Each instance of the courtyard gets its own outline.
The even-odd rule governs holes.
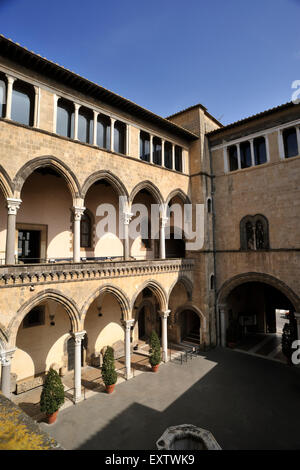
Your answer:
[[[101,392],[78,404],[67,408],[61,411],[55,424],[50,426],[41,422],[41,427],[53,436],[66,449],[142,450],[155,450],[155,442],[168,426],[187,423],[196,425],[212,432],[223,449],[299,449],[298,428],[300,410],[298,405],[300,389],[299,369],[277,362],[227,349],[218,348],[182,363],[178,359],[161,366],[157,374],[150,372],[143,373],[126,382],[120,383],[111,396]]]

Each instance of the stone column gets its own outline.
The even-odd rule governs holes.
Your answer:
[[[255,157],[254,144],[254,140],[252,139],[250,139],[250,143],[251,155],[251,165],[254,166],[255,166]]]
[[[175,170],[175,146],[176,145],[172,144],[172,169]]]
[[[130,154],[130,128],[129,124],[126,123],[126,155],[129,156]]]
[[[17,348],[12,348],[14,349],[0,351],[1,373],[1,389],[2,393],[5,397],[10,398],[11,392],[11,360],[16,349]]]
[[[149,153],[150,153],[149,159],[150,163],[153,163],[153,135],[150,135]]]
[[[160,316],[161,316],[162,328],[162,356],[163,362],[167,362],[168,360],[168,346],[167,327],[167,320],[169,315],[171,311],[170,310],[166,310],[166,311],[159,312]]]
[[[221,345],[222,347],[226,347],[226,313],[225,306],[221,305],[223,306],[219,306],[220,314],[220,339]]]
[[[34,86],[35,93],[34,108],[34,114],[33,127],[34,127],[38,128],[39,122],[39,105],[40,89],[38,86]]]
[[[131,364],[131,328],[134,324],[134,320],[132,319],[130,320],[124,320],[123,322],[125,333],[125,364],[126,370],[125,374],[126,380],[130,379],[132,377]]]
[[[93,113],[94,113],[93,126],[93,145],[96,146],[97,146],[97,121],[99,113],[98,112],[94,110]]]
[[[131,218],[133,214],[130,212],[125,212],[123,213],[124,233],[124,260],[129,260],[130,258],[130,252],[129,233],[129,225]]]
[[[19,199],[7,198],[7,203],[8,215],[7,222],[6,245],[6,253],[5,264],[15,264],[15,246],[16,224],[16,220],[17,212],[19,208],[22,201]]]
[[[162,139],[161,142],[161,164],[164,168],[165,166],[165,147],[164,149],[165,140]]]
[[[83,331],[71,333],[74,338],[75,342],[75,358],[74,379],[74,402],[76,403],[80,401],[81,399],[81,343],[86,333],[87,332],[83,330]]]
[[[238,165],[238,169],[241,169],[241,158],[240,145],[239,143],[235,144],[237,145],[237,151]]]
[[[168,220],[168,217],[162,216],[160,219],[160,259],[164,259],[166,258],[165,239],[165,228],[167,224]]]
[[[8,85],[7,86],[7,91],[6,110],[6,119],[11,119],[11,112],[12,100],[12,96],[13,84],[16,79],[14,77],[7,75],[6,76]]]
[[[284,159],[285,157],[285,153],[283,139],[282,131],[280,128],[278,131],[278,143],[279,153],[280,159]]]
[[[73,237],[73,261],[76,262],[80,262],[80,224],[81,218],[85,210],[85,207],[73,207],[74,219],[74,225],[73,232],[74,230]]]
[[[74,140],[78,140],[78,117],[80,105],[76,103],[74,103],[75,112],[74,115]]]
[[[110,146],[111,146],[110,150],[113,152],[114,152],[114,125],[116,120],[114,118],[110,118],[111,123],[110,130]]]

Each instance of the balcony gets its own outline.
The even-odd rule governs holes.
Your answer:
[[[51,263],[9,265],[0,266],[0,288],[25,286],[37,284],[45,284],[61,282],[74,282],[84,280],[97,280],[146,275],[171,272],[189,272],[193,270],[194,260],[177,258],[178,259],[148,260],[142,260],[118,261],[104,260],[84,261],[78,263],[62,260],[59,262]]]

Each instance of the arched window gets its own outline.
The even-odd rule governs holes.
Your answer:
[[[126,144],[125,146],[126,136],[126,128],[125,124],[119,121],[116,121],[114,127],[114,151],[118,153],[125,154],[125,150]]]
[[[92,220],[90,216],[86,211],[82,216],[81,218],[80,227],[80,246],[83,248],[91,248],[92,244]]]
[[[295,128],[288,128],[290,129],[285,129],[282,134],[283,136],[284,150],[285,158],[288,158],[296,156],[299,154],[300,150],[298,150],[297,136]]]
[[[99,117],[98,115],[97,126],[97,145],[102,148],[106,149],[110,149],[110,140],[111,122],[109,117],[108,116],[100,115]]]
[[[56,132],[60,135],[66,137],[73,138],[74,130],[74,104],[69,101],[60,98],[57,103],[57,115]]]
[[[234,171],[238,169],[238,160],[237,149],[236,145],[233,145],[228,148],[229,165],[229,169],[230,171]]]
[[[7,88],[7,84],[5,76],[2,74],[0,74],[0,117],[5,117],[6,111],[6,102]]]
[[[161,162],[162,156],[162,143],[160,138],[154,137],[153,140],[153,163],[158,164],[156,165],[161,165],[162,161]]]
[[[33,126],[34,108],[34,99],[35,95],[34,92],[33,87],[17,79],[13,84],[12,96],[11,115],[12,120],[25,125]]]
[[[213,290],[215,285],[215,278],[213,274],[210,276],[210,290]]]
[[[240,144],[240,152],[241,164],[241,168],[247,168],[252,166],[251,155],[251,150],[250,143],[249,141],[245,141]]]
[[[149,134],[144,132],[140,132],[140,158],[141,160],[149,162],[150,160],[150,136]]]
[[[269,232],[268,221],[266,217],[260,214],[256,214],[258,215],[252,216],[248,215],[242,219],[240,223],[240,227],[241,249],[249,251],[250,250],[264,250],[269,249]]]
[[[169,142],[165,142],[164,147],[165,152],[164,153],[165,163],[165,167],[169,169],[172,169],[172,144]]]
[[[255,138],[253,142],[254,146],[254,153],[255,165],[259,165],[267,162],[266,144],[265,139],[264,137],[257,137],[259,138]]]
[[[93,114],[92,110],[82,107],[80,107],[78,115],[78,137],[79,141],[86,143],[92,144],[93,140]]]
[[[208,198],[207,201],[207,212],[210,213],[212,212],[212,203],[211,198]]]
[[[181,172],[182,172],[183,167],[182,162],[182,148],[178,146],[175,146],[175,170]]]

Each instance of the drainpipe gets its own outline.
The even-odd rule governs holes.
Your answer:
[[[211,185],[212,219],[212,225],[213,247],[213,252],[214,274],[214,305],[215,317],[216,339],[216,344],[219,345],[220,343],[220,331],[219,324],[220,326],[219,313],[217,307],[217,282],[216,259],[216,252],[215,229],[215,206],[214,201],[215,187],[213,171],[212,158],[211,148],[210,143],[208,138],[209,161],[210,163],[210,179]]]

